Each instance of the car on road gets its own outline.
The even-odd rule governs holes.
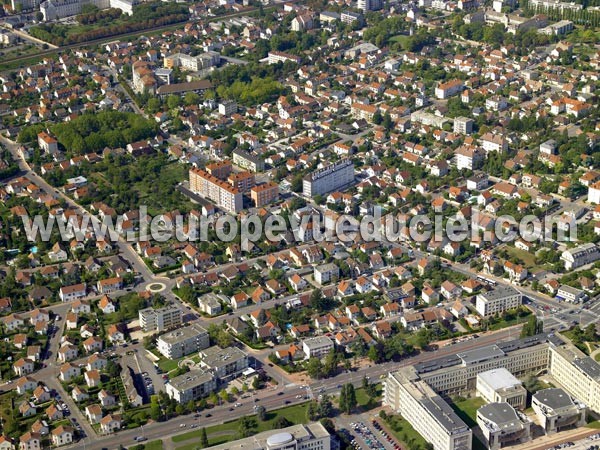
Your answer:
[[[213,417],[212,416],[212,414],[208,413],[204,416],[207,418]]]

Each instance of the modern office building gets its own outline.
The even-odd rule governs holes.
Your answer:
[[[166,393],[172,398],[181,403],[186,403],[209,395],[217,389],[217,381],[213,373],[206,371],[197,369],[193,369],[184,374],[171,379],[166,385]]]
[[[171,305],[156,309],[152,308],[141,309],[138,313],[140,325],[143,331],[146,332],[158,331],[159,332],[181,326],[182,322],[182,311],[174,305]]]
[[[223,349],[217,346],[214,346],[200,351],[200,364],[201,368],[212,371],[220,381],[230,380],[240,375],[249,365],[248,355],[244,352],[236,347],[230,347]]]
[[[571,395],[588,406],[590,410],[600,414],[600,365],[592,358],[584,354],[574,346],[570,345],[556,346],[550,347],[550,353],[548,371],[557,382]]]
[[[197,324],[192,325],[180,328],[160,336],[157,341],[157,350],[165,357],[171,359],[176,359],[181,357],[204,349],[210,347],[210,341],[208,333],[203,327]]]
[[[241,192],[226,181],[216,177],[201,169],[193,168],[189,172],[189,182],[191,191],[211,200],[218,206],[228,212],[237,213],[243,209],[243,197]]]
[[[340,161],[323,168],[305,176],[303,180],[303,195],[309,197],[313,197],[317,195],[322,195],[348,186],[354,182],[354,166],[351,160],[344,159]]]
[[[488,292],[478,294],[476,298],[476,311],[483,317],[489,317],[496,314],[500,314],[508,310],[516,308],[522,304],[522,294],[516,289],[510,286],[505,285],[501,285]]]
[[[478,348],[426,362],[419,363],[414,366],[420,377],[439,393],[443,395],[453,395],[475,390],[476,388],[477,375],[493,369],[504,368],[516,377],[536,372],[548,368],[549,349],[551,337],[544,334],[495,344]]]
[[[423,380],[419,377],[414,367],[410,366],[389,374],[384,387],[384,404],[390,407],[396,412],[402,415],[424,439],[432,444],[435,450],[470,450],[472,446],[472,431],[443,399]]]
[[[578,427],[586,425],[587,406],[572,397],[564,390],[559,388],[548,388],[536,392],[532,397],[531,405],[537,416],[541,427],[543,428],[546,434],[552,434],[573,427]]]
[[[210,51],[196,56],[192,56],[188,54],[178,53],[167,56],[164,59],[164,68],[172,68],[179,67],[184,70],[193,71],[197,71],[214,67],[219,65],[221,57],[218,52]]]
[[[330,450],[336,447],[332,441],[331,436],[321,423],[316,422],[307,424],[297,425],[277,430],[271,430],[257,434],[251,437],[230,442],[223,444],[210,447],[210,450]]]
[[[302,343],[302,349],[305,356],[305,360],[313,357],[317,358],[321,358],[325,356],[334,348],[334,344],[332,340],[326,336],[319,336],[305,339]]]
[[[526,415],[519,412],[505,402],[487,404],[478,409],[476,419],[478,424],[490,450],[494,450],[499,449],[506,445],[529,442],[531,439],[531,428],[532,422]]]
[[[491,370],[477,374],[476,388],[477,394],[483,398],[488,403],[507,403],[517,409],[524,409],[526,406],[527,393],[526,389],[522,386],[522,382],[504,368],[500,368]]]

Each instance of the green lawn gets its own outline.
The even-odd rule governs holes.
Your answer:
[[[267,420],[263,422],[259,421],[255,415],[250,416],[254,422],[253,432],[256,433],[273,429],[273,423],[277,417],[284,417],[293,424],[305,423],[307,421],[306,417],[306,413],[308,402],[299,404],[267,412]],[[206,430],[210,445],[214,445],[238,438],[238,419],[205,428]],[[178,443],[200,438],[201,430],[200,428],[190,432],[175,436],[171,439],[174,443]],[[192,450],[197,443],[191,444],[187,444],[177,447],[178,450]]]
[[[162,440],[157,440],[149,442],[148,443],[144,445],[144,450],[163,450],[163,445]]]
[[[518,258],[523,261],[527,268],[531,268],[536,265],[535,256],[534,254],[508,245],[503,248],[512,256]]]
[[[409,38],[409,36],[405,35],[397,35],[390,38],[390,41],[395,42],[399,42],[402,47],[405,48],[406,43]]]
[[[382,389],[381,384],[377,384],[377,396],[373,398],[370,398],[362,387],[355,390],[358,405],[363,411],[367,411],[376,407],[380,404],[381,398]]]
[[[586,426],[586,427],[594,429],[600,429],[600,420],[595,420],[591,422],[589,422]]]
[[[409,449],[425,448],[427,441],[410,425],[411,424],[399,415],[388,415],[386,422],[387,426],[397,439],[406,445]]]
[[[450,404],[459,417],[470,427],[476,426],[476,413],[478,408],[485,405],[485,401],[479,397],[472,397],[474,398],[464,399]]]
[[[450,403],[450,405],[459,417],[471,428],[477,426],[476,417],[477,409],[487,403],[481,397],[474,397]],[[473,434],[472,446],[473,450],[485,450],[486,446]]]

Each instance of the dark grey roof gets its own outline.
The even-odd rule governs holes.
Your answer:
[[[439,396],[424,398],[421,402],[423,406],[447,432],[449,434],[464,431],[468,429],[468,427],[465,423],[443,399]]]
[[[490,403],[478,409],[477,414],[498,425],[500,425],[509,422],[520,423],[520,420],[514,408],[506,402],[502,402],[500,403]]]
[[[583,372],[590,377],[595,380],[600,380],[600,365],[590,357],[586,357],[582,358],[574,359],[573,364]]]
[[[538,391],[538,392],[532,396],[539,402],[554,410],[566,407],[575,404],[571,398],[563,389],[557,388],[549,388]]]
[[[551,342],[555,345],[562,345],[564,342],[554,335],[548,335],[543,333],[533,336],[509,341],[481,347],[471,350],[420,363],[413,365],[418,373],[424,373],[433,371],[447,367],[452,367],[463,363],[468,364],[489,359],[495,357],[501,356],[501,352],[504,354],[524,348],[531,347],[546,342]]]
[[[480,362],[505,356],[505,352],[498,347],[496,344],[493,345],[479,348],[456,354],[465,364],[471,364]]]

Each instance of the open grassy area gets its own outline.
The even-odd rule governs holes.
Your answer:
[[[411,424],[399,415],[388,415],[386,422],[387,426],[397,439],[406,445],[406,448],[412,449],[421,448],[425,448],[427,441],[410,425]]]
[[[528,268],[532,268],[536,265],[535,256],[534,254],[508,245],[503,248],[513,257],[518,258],[523,261]]]
[[[459,417],[470,427],[476,426],[476,413],[478,408],[485,405],[485,401],[479,397],[467,398],[469,399],[460,400],[450,404]]]
[[[481,397],[471,397],[473,398],[462,399],[458,401],[449,403],[450,405],[459,417],[471,428],[477,426],[476,417],[477,409],[487,403]],[[486,446],[473,434],[472,446],[473,450],[485,450]]]
[[[141,447],[145,450],[163,450],[163,445],[162,440],[155,440],[144,444],[141,444]]]
[[[379,406],[381,401],[382,387],[380,383],[376,385],[377,392],[377,396],[373,398],[369,397],[366,392],[364,388],[359,388],[355,390],[358,405],[363,411],[367,411]]]
[[[306,423],[306,413],[308,402],[299,404],[267,412],[267,420],[263,422],[259,421],[255,415],[249,416],[253,421],[252,431],[255,433],[274,429],[273,424],[278,417],[284,417],[293,424]],[[206,427],[206,430],[210,445],[226,442],[230,440],[239,438],[238,434],[239,420],[237,419],[222,424]],[[172,437],[172,441],[175,443],[185,442],[194,439],[198,439],[201,434],[201,428],[193,431]],[[186,450],[193,449],[197,442],[190,444],[186,444],[182,446],[177,446],[178,450]]]

